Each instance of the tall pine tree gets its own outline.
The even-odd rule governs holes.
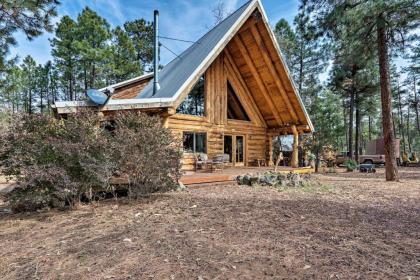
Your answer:
[[[341,36],[344,33],[355,41],[361,42],[367,51],[374,51],[377,55],[380,77],[382,113],[382,124],[385,147],[386,175],[386,180],[393,181],[398,180],[398,175],[395,150],[395,137],[393,129],[392,114],[392,102],[389,75],[389,65],[390,49],[395,50],[401,49],[409,33],[419,25],[420,13],[420,0],[373,0],[367,1],[363,0],[349,1],[321,0],[310,0],[309,11],[313,12],[318,19],[319,25],[333,37]]]

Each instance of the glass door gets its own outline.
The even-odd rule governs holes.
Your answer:
[[[236,136],[236,150],[235,165],[239,166],[243,166],[244,164],[244,137],[242,136]]]
[[[228,154],[229,156],[229,162],[231,162],[233,161],[233,157],[232,154],[233,148],[232,144],[233,144],[232,140],[232,136],[230,135],[225,135],[224,138],[224,154]]]

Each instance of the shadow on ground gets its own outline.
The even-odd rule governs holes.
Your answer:
[[[375,186],[356,189],[352,192],[339,186],[331,193],[305,193],[297,191],[280,192],[267,188],[254,188],[234,186],[215,186],[164,195],[147,201],[116,204],[111,202],[81,208],[71,212],[53,212],[27,215],[6,214],[0,217],[0,275],[6,279],[58,278],[63,279],[200,279],[283,279],[335,279],[404,278],[410,276],[414,279],[419,276],[420,207],[420,198],[406,201],[403,188],[400,193]],[[384,193],[380,199],[373,194],[378,192]],[[326,178],[329,183],[333,182],[335,176]],[[418,191],[415,186],[407,191]],[[361,195],[365,196],[363,200],[357,199]]]

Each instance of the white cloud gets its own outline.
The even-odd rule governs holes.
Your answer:
[[[120,23],[118,24],[122,24],[124,23],[126,19],[122,10],[120,3],[120,1],[116,0],[96,0],[98,4],[98,8],[101,7],[105,8],[100,10],[105,10],[107,14],[112,14]]]

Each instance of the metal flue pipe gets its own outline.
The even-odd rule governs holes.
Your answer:
[[[153,92],[153,96],[155,95],[160,88],[159,81],[158,71],[159,65],[159,49],[158,30],[158,25],[159,11],[155,9],[154,14],[154,48],[153,52],[154,66],[153,65],[154,71],[154,77]]]

